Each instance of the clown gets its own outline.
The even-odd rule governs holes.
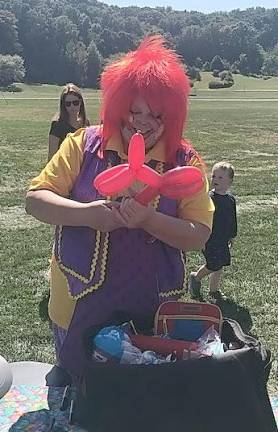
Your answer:
[[[126,162],[129,142],[132,135],[140,129],[144,137],[146,152],[145,163],[161,174],[177,166],[193,166],[205,171],[197,152],[181,137],[186,120],[189,94],[189,81],[176,54],[166,47],[162,38],[157,36],[145,39],[136,51],[131,52],[106,67],[101,77],[102,101],[100,113],[102,125],[85,128],[67,136],[59,150],[37,178],[32,180],[27,197],[27,212],[45,223],[56,225],[55,245],[52,260],[49,314],[53,322],[57,356],[61,364],[74,375],[80,374],[85,363],[82,345],[82,336],[88,327],[109,322],[116,312],[125,313],[130,319],[145,315],[152,316],[161,302],[178,299],[185,291],[185,264],[182,251],[202,249],[210,234],[214,207],[208,195],[207,181],[200,192],[178,200],[160,196],[147,206],[143,206],[133,198],[134,192],[145,186],[137,182],[121,196],[104,199],[92,185],[97,175],[110,167]]]

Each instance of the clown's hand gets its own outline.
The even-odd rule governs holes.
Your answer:
[[[116,218],[117,218],[119,222],[123,223],[124,221],[126,227],[130,229],[139,228],[144,228],[144,223],[148,220],[154,215],[155,211],[151,205],[145,206],[142,205],[132,198],[123,198],[121,204],[120,209],[112,209]]]
[[[125,226],[125,221],[116,217],[114,212],[113,209],[115,209],[115,210],[120,208],[120,203],[116,201],[104,200],[99,200],[98,199],[97,204],[103,207],[104,211],[103,211],[101,216],[102,220],[102,227],[101,231],[106,232],[110,232],[115,230],[116,229],[121,228]]]

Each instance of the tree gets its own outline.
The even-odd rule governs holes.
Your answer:
[[[14,54],[20,51],[20,47],[18,41],[18,35],[16,23],[17,21],[15,15],[12,13],[4,10],[0,10],[0,53],[5,54]]]
[[[60,16],[56,18],[55,18],[52,24],[53,28],[52,29],[55,35],[56,42],[58,46],[61,50],[65,50],[68,43],[73,42],[77,43],[78,39],[78,36],[79,32],[77,26],[74,24],[72,22],[67,16]]]
[[[0,55],[0,86],[5,87],[15,82],[21,82],[25,76],[24,59],[17,55],[10,56],[12,55]]]
[[[259,73],[262,67],[264,71],[276,71],[272,50],[278,42],[278,9],[253,8],[243,11],[237,10],[226,13],[218,12],[207,15],[199,12],[175,11],[171,8],[158,7],[154,8],[133,6],[127,7],[110,6],[96,0],[79,0],[77,8],[75,0],[0,0],[0,54],[19,54],[25,59],[26,79],[32,82],[45,82],[52,83],[65,82],[69,76],[77,76],[78,80],[86,78],[87,56],[92,39],[104,59],[119,52],[125,52],[137,46],[144,36],[152,34],[163,34],[172,48],[177,50],[187,65],[208,70],[208,65],[217,55],[219,64],[213,64],[212,70],[232,70],[237,72],[239,62],[242,73]],[[264,53],[271,53],[270,57]]]
[[[87,56],[88,56],[86,48],[82,41],[77,43],[71,41],[66,44],[65,61],[66,68],[63,76],[60,76],[60,83],[62,77],[62,83],[67,82],[73,82],[80,86],[84,86],[86,82],[87,76]]]
[[[23,55],[25,59],[26,71],[26,79],[28,82],[55,83],[57,82],[57,72],[60,68],[59,48],[56,42],[55,35],[53,28],[53,20],[51,20],[49,16],[45,16],[43,10],[30,9],[26,9],[22,18],[18,24],[20,42],[22,43],[23,49]]]
[[[197,57],[194,63],[194,67],[195,66],[200,69],[202,68],[203,64],[203,62],[201,58],[199,57]]]
[[[102,63],[102,58],[93,40],[88,47],[87,54],[88,52],[87,63],[87,78],[86,85],[90,87],[96,88],[98,85],[98,78],[100,74]]]
[[[122,31],[120,31],[117,35],[117,51],[120,52],[126,52],[130,50],[134,49],[134,42],[130,34]]]
[[[278,76],[278,56],[274,56],[273,54],[268,54],[265,59],[263,63],[263,65],[261,69],[262,74],[265,75]]]
[[[220,80],[223,81],[225,86],[228,87],[233,85],[234,84],[234,80],[232,74],[229,70],[225,70],[221,72],[220,71],[219,76]]]
[[[176,37],[175,42],[176,40],[176,48],[178,52],[183,58],[183,59],[186,64],[193,65],[195,60],[200,54],[202,52],[203,38],[203,29],[198,26],[189,26],[184,29],[182,33]],[[205,55],[200,57],[205,58]]]
[[[80,17],[79,22],[79,30],[80,36],[86,46],[90,43],[91,31],[91,22],[88,16],[84,14],[83,13]]]
[[[239,72],[243,75],[247,75],[249,72],[248,58],[246,54],[245,53],[241,53],[239,57],[239,59],[237,63],[238,64],[238,68]]]
[[[212,72],[214,70],[223,71],[224,69],[224,64],[222,58],[218,55],[216,55],[212,60],[210,64],[210,68]]]
[[[129,35],[133,40],[136,39],[136,37],[138,37],[140,38],[143,36],[144,32],[142,28],[142,25],[140,21],[135,14],[134,16],[132,16],[127,19],[123,20],[123,24],[121,28],[121,30],[129,34]],[[137,36],[135,37],[132,35]]]
[[[191,80],[200,81],[201,81],[201,77],[199,68],[197,68],[193,66],[187,66],[187,73]]]
[[[245,53],[247,57],[248,69],[249,73],[260,73],[261,68],[263,64],[264,59],[264,55],[263,50],[261,46],[257,44],[253,44],[246,48]]]
[[[164,32],[167,32],[174,36],[181,34],[183,27],[183,23],[179,17],[179,15],[174,13],[168,13],[164,18],[159,21],[158,25],[162,28]]]
[[[97,43],[97,47],[102,55],[104,56],[102,57],[107,57],[112,54],[114,54],[118,52],[117,43],[117,33],[116,33],[108,28],[104,28],[101,32],[99,36],[99,40]]]
[[[208,61],[204,63],[202,68],[204,72],[205,71],[210,71],[210,61],[209,63]]]

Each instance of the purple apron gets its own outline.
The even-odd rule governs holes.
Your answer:
[[[61,347],[59,359],[62,365],[74,374],[79,375],[84,367],[86,359],[83,344],[83,337],[85,330],[94,325],[99,325],[108,321],[113,314],[118,311],[134,316],[154,314],[159,304],[167,300],[176,300],[184,293],[185,285],[185,264],[181,251],[158,240],[153,241],[150,235],[141,229],[133,229],[121,228],[108,233],[102,233],[86,227],[74,227],[60,226],[56,228],[55,253],[57,263],[67,279],[70,293],[77,301],[71,322]],[[84,151],[84,157],[81,169],[71,193],[71,199],[83,202],[89,202],[103,198],[92,185],[94,178],[110,164],[114,165],[121,162],[115,152],[107,151],[104,159],[98,153],[101,141],[98,128],[91,127],[86,129],[86,141]],[[160,212],[175,217],[177,213],[177,201],[161,196],[157,208]],[[185,150],[179,151],[177,159],[182,161],[183,166],[192,156],[193,149],[189,149],[188,155]],[[172,167],[164,163],[164,171]],[[155,161],[151,161],[150,166],[156,166]]]

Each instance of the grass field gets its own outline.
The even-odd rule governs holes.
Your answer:
[[[223,89],[227,92],[240,91],[260,91],[258,92],[265,91],[278,91],[278,77],[273,77],[266,79],[245,76],[238,74],[233,74],[234,81],[234,85],[227,89]],[[210,72],[201,72],[201,81],[195,84],[198,90],[208,90],[208,83],[216,79],[212,75]],[[219,90],[223,91],[222,89]]]
[[[276,357],[278,353],[278,300],[277,296],[278,278],[277,249],[278,227],[277,223],[278,159],[278,95],[267,101],[260,95],[268,93],[271,87],[263,88],[264,83],[270,86],[270,82],[260,80],[262,87],[257,89],[248,84],[248,91],[254,95],[253,100],[240,92],[226,90],[209,93],[208,99],[199,94],[190,100],[190,114],[186,135],[202,155],[209,169],[214,162],[224,159],[233,163],[237,169],[233,188],[238,204],[239,233],[233,252],[232,266],[226,270],[222,288],[230,299],[222,305],[224,314],[235,318],[242,324],[243,328],[260,338],[273,352]],[[39,223],[24,213],[24,200],[26,188],[30,179],[38,173],[45,163],[47,155],[47,143],[50,120],[57,107],[60,87],[46,86],[25,87],[23,93],[12,95],[5,93],[6,100],[0,97],[0,218],[1,240],[0,263],[0,314],[1,320],[0,343],[0,353],[10,360],[24,360],[55,361],[51,333],[45,315],[45,305],[42,301],[48,288],[48,282],[44,276],[51,252],[53,228]],[[88,113],[92,122],[96,122],[99,93],[87,90],[85,94]],[[188,271],[195,269],[203,261],[200,253],[189,253],[188,258]],[[272,391],[278,389],[277,364],[275,360],[269,385]],[[274,89],[278,92],[278,83],[276,79]],[[205,297],[207,298],[205,282]]]

